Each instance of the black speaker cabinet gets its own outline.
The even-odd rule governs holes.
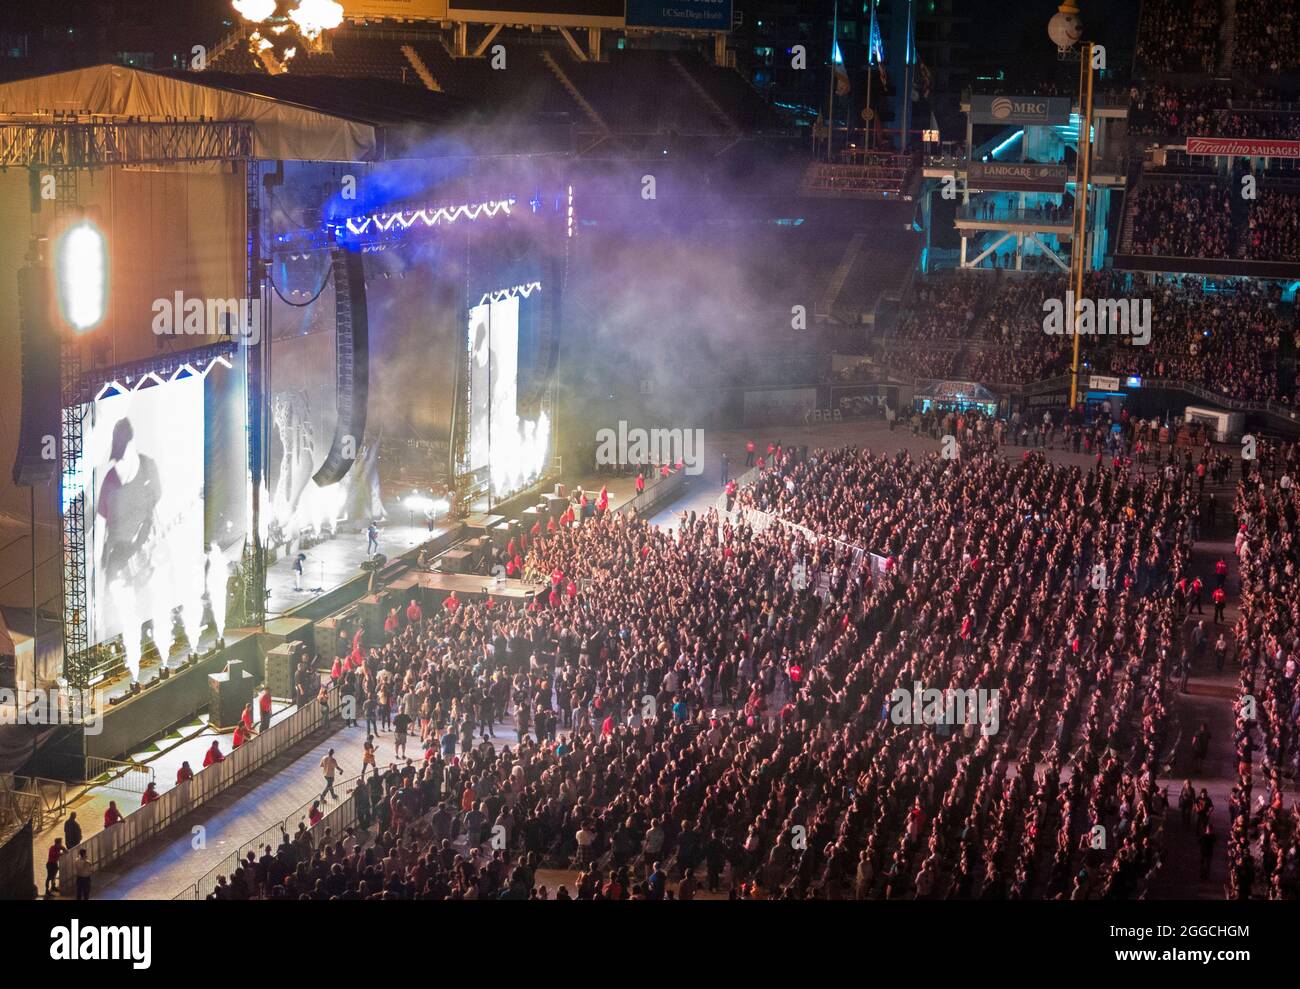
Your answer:
[[[505,550],[507,547],[512,536],[512,527],[510,522],[503,522],[493,527],[490,531],[490,536],[493,547],[498,550]]]
[[[295,655],[297,651],[295,643],[283,643],[268,651],[266,658],[266,682],[274,698],[291,699],[295,696],[293,687],[296,662]]]
[[[558,521],[560,517],[564,515],[568,507],[568,503],[567,499],[554,494],[547,494],[543,496],[543,503],[545,507],[545,514]]]
[[[441,557],[441,571],[448,573],[468,573],[472,571],[474,554],[471,550],[463,549],[450,550]]]
[[[240,660],[229,660],[225,672],[209,675],[208,679],[210,692],[209,723],[219,729],[233,728],[239,721],[244,708],[255,696],[257,680],[253,675],[244,670]]]

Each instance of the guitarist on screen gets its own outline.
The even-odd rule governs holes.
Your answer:
[[[133,680],[138,676],[140,649],[140,626],[149,616],[155,619],[155,640],[164,655],[170,645],[170,626],[163,632],[157,628],[159,623],[170,624],[170,608],[156,614],[150,605],[151,589],[158,562],[154,557],[163,539],[156,512],[163,496],[157,461],[137,451],[131,421],[124,417],[114,424],[109,462],[96,501],[96,514],[103,519],[103,534],[99,557],[99,572],[122,622],[123,639]]]

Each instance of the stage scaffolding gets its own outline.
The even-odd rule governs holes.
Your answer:
[[[254,125],[249,121],[227,120],[200,121],[127,119],[117,120],[87,116],[54,114],[37,116],[19,115],[0,115],[0,167],[17,166],[74,169],[90,169],[118,165],[161,165],[249,159],[252,155]]]
[[[78,177],[81,171],[113,166],[168,165],[218,161],[247,161],[252,158],[253,122],[242,120],[201,120],[114,118],[97,115],[58,112],[46,114],[0,114],[0,167],[25,167],[34,170],[48,169],[56,173],[55,218],[60,222],[79,208]],[[96,663],[88,639],[85,491],[80,473],[87,382],[81,371],[81,341],[65,329],[61,349],[60,509],[62,514],[63,674],[69,689],[89,689]]]

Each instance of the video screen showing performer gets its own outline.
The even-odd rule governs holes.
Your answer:
[[[176,618],[193,645],[203,626],[211,560],[204,539],[204,475],[203,388],[197,376],[99,400],[92,405],[83,456],[93,467],[87,482],[87,514],[91,521],[91,580],[87,585],[91,645],[121,637],[131,677],[137,678],[145,639],[151,639],[164,657],[170,652]]]
[[[538,303],[515,294],[480,303],[469,311],[470,393],[469,463],[472,470],[488,469],[491,492],[495,498],[504,498],[521,490],[540,476],[550,456],[550,424],[545,412],[532,419],[523,419],[519,413],[519,358],[521,305]]]

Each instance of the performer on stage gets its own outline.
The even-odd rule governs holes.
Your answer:
[[[377,525],[372,521],[367,530],[367,537],[368,541],[367,548],[367,556],[372,556],[379,552],[378,536],[379,532]]]

